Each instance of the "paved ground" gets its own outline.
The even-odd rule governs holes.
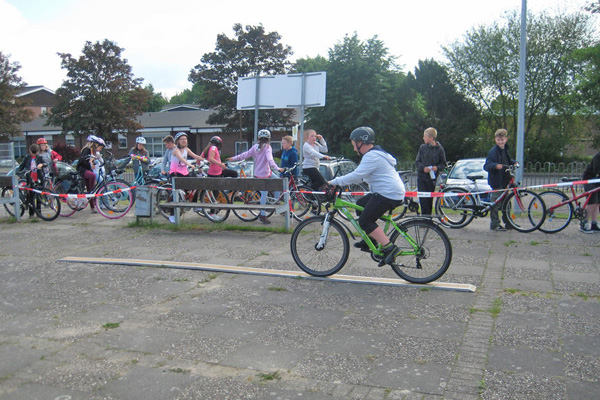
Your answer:
[[[158,268],[57,262],[66,255],[172,260],[295,270],[289,251],[289,233],[209,231],[131,227],[132,215],[114,222],[85,210],[70,218],[50,222],[9,223],[0,213],[0,399],[338,399],[598,399],[600,390],[600,235],[583,235],[574,224],[561,234],[489,232],[486,220],[477,220],[465,229],[448,231],[454,248],[453,264],[443,280],[477,285],[475,294],[416,288],[378,286]],[[394,277],[390,268],[378,269],[366,254],[355,250],[343,274]],[[199,218],[186,214],[187,221],[200,222]]]

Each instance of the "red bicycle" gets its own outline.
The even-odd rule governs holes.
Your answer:
[[[588,215],[585,209],[588,204],[592,194],[600,191],[600,186],[592,190],[583,193],[579,195],[576,194],[574,184],[571,188],[572,197],[570,198],[564,192],[554,189],[543,192],[539,194],[546,205],[546,217],[544,223],[540,226],[539,230],[546,233],[555,233],[564,230],[570,223],[573,218],[578,218],[582,224]],[[562,178],[561,182],[572,182],[579,181],[579,178]],[[579,200],[584,199],[583,205]]]

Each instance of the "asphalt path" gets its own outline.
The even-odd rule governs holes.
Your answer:
[[[475,292],[439,290],[424,286],[387,286],[163,267],[160,262],[227,265],[234,267],[297,271],[289,249],[290,234],[271,231],[213,230],[214,224],[186,212],[183,229],[177,230],[165,223],[154,226],[136,225],[133,213],[120,220],[108,220],[86,209],[70,217],[48,222],[27,218],[17,224],[0,211],[0,399],[338,399],[598,399],[600,384],[600,234],[582,234],[575,223],[559,234],[490,232],[488,219],[479,219],[463,229],[447,231],[453,243],[453,263],[440,281],[473,285]],[[354,250],[341,274],[366,277],[397,278],[389,267],[378,268],[366,253]],[[153,260],[153,265],[130,265],[70,262],[65,257],[85,257]],[[260,222],[244,223],[231,216],[227,222],[264,229]],[[283,218],[275,217],[271,228],[283,227]]]

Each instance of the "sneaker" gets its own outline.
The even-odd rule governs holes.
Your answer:
[[[504,231],[508,230],[504,227],[500,225],[496,227],[491,227],[490,230],[495,231]]]
[[[265,216],[261,215],[260,214],[258,219],[264,224],[271,224],[271,221]]]
[[[174,214],[173,216],[169,216],[169,219],[170,223],[175,224],[176,222]]]
[[[389,246],[383,248],[383,250],[384,254],[382,259],[379,263],[378,266],[380,267],[387,264],[392,264],[395,260],[395,259],[401,251],[402,250],[395,245],[391,243],[387,245]]]
[[[592,232],[595,233],[600,233],[600,227],[596,224],[592,224],[591,227]]]
[[[197,207],[193,208],[193,211],[197,213],[202,213],[203,211],[204,210],[200,207]]]
[[[580,227],[581,232],[588,234],[594,233],[595,232],[590,224],[591,223],[582,223]]]
[[[95,208],[91,208],[91,213],[97,213],[97,210]]]

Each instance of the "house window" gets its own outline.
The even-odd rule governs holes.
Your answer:
[[[118,135],[118,148],[121,149],[127,149],[127,139],[125,135],[119,134]]]
[[[66,145],[69,146],[75,147],[75,139],[73,135],[66,135],[65,140]]]
[[[164,148],[162,140],[162,137],[146,137],[146,149],[148,150],[150,157],[162,157],[164,152]]]
[[[235,142],[235,154],[237,155],[248,150],[248,143],[246,142]]]
[[[272,152],[275,156],[275,154],[279,154],[282,150],[282,148],[281,141],[271,141],[270,144],[272,148]]]
[[[23,138],[14,138],[14,154],[15,158],[22,158],[26,157],[29,153],[27,148],[25,139]]]

